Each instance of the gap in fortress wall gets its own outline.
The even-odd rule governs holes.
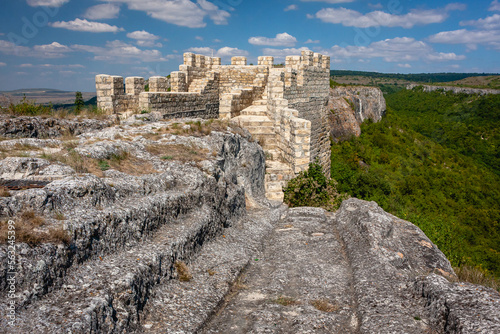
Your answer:
[[[325,175],[330,176],[330,147],[328,121],[328,111],[330,64],[330,57],[308,51],[302,51],[301,56],[287,56],[284,67],[274,68],[274,58],[266,56],[258,57],[258,65],[247,65],[247,57],[233,57],[230,65],[221,65],[221,58],[211,57],[189,53],[184,53],[184,63],[179,66],[179,71],[172,72],[170,79],[171,91],[167,92],[167,78],[158,76],[149,78],[149,91],[145,92],[145,79],[140,77],[129,77],[124,80],[121,76],[96,75],[97,106],[110,114],[126,114],[145,110],[160,115],[165,119],[188,117],[208,118],[217,118],[231,121],[247,129],[263,148],[268,158],[266,164],[266,194],[270,200],[283,200],[282,189],[292,177],[308,168],[309,163],[316,161],[322,165]]]

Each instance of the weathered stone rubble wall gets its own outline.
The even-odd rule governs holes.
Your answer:
[[[328,107],[329,110],[328,117],[330,125],[330,133],[332,138],[336,141],[348,139],[352,136],[359,136],[361,132],[360,126],[365,120],[370,119],[375,123],[381,120],[386,111],[386,103],[382,92],[379,88],[373,87],[351,86],[339,87],[330,88]]]
[[[500,94],[500,90],[490,89],[483,89],[463,87],[440,86],[423,85],[415,84],[410,84],[406,86],[406,89],[410,90],[418,87],[422,87],[425,92],[430,92],[438,90],[450,91],[454,93],[477,94],[481,95],[494,94]]]

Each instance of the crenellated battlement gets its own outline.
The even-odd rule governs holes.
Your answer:
[[[310,51],[302,51],[300,56],[286,56],[285,66],[275,66],[273,56],[260,56],[256,65],[249,65],[247,58],[242,56],[232,57],[230,65],[222,65],[220,57],[212,57],[191,53],[185,53],[178,71],[171,72],[170,80],[163,76],[156,76],[149,78],[149,91],[145,91],[146,81],[140,77],[129,77],[124,79],[118,76],[96,75],[96,84],[98,107],[109,113],[125,114],[144,110],[158,114],[165,118],[189,117],[216,118],[230,120],[246,127],[272,157],[279,160],[283,165],[273,172],[271,167],[267,185],[270,198],[282,198],[281,186],[286,185],[286,180],[307,168],[310,162],[317,161],[324,167],[325,174],[329,175],[330,165],[330,154],[329,131],[327,127],[330,66],[330,57]]]

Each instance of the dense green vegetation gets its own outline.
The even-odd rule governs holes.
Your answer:
[[[405,122],[410,123],[412,129],[439,143],[460,153],[473,158],[476,162],[485,164],[500,176],[500,95],[490,95],[482,97],[476,95],[458,94],[440,92],[424,93],[420,88],[409,91],[404,90],[386,96],[387,102],[393,109],[397,111],[397,115]]]
[[[327,179],[324,174],[321,165],[317,163],[311,163],[307,171],[301,173],[289,182],[285,190],[285,195],[284,202],[292,207],[306,206],[321,207],[327,210],[332,211],[337,210],[344,199],[348,198],[347,194],[338,194],[336,181],[332,179]]]
[[[362,124],[362,136],[332,146],[332,176],[338,183],[338,191],[347,193],[358,198],[375,201],[387,211],[418,225],[426,234],[446,255],[454,266],[473,265],[500,278],[500,170],[499,150],[500,96],[485,96],[455,95],[441,92],[427,93],[417,91],[400,91],[387,96],[388,108],[387,116],[378,124],[368,123]]]
[[[469,77],[486,76],[495,75],[497,74],[479,73],[429,73],[411,74],[389,73],[369,72],[361,71],[339,70],[331,70],[330,73],[331,76],[361,76],[373,78],[396,79],[418,82],[426,83],[445,82],[449,82],[464,79]]]

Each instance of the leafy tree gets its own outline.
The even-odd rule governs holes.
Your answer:
[[[84,105],[84,101],[82,95],[83,94],[79,91],[78,90],[75,94],[75,111],[78,112],[82,109]]]

